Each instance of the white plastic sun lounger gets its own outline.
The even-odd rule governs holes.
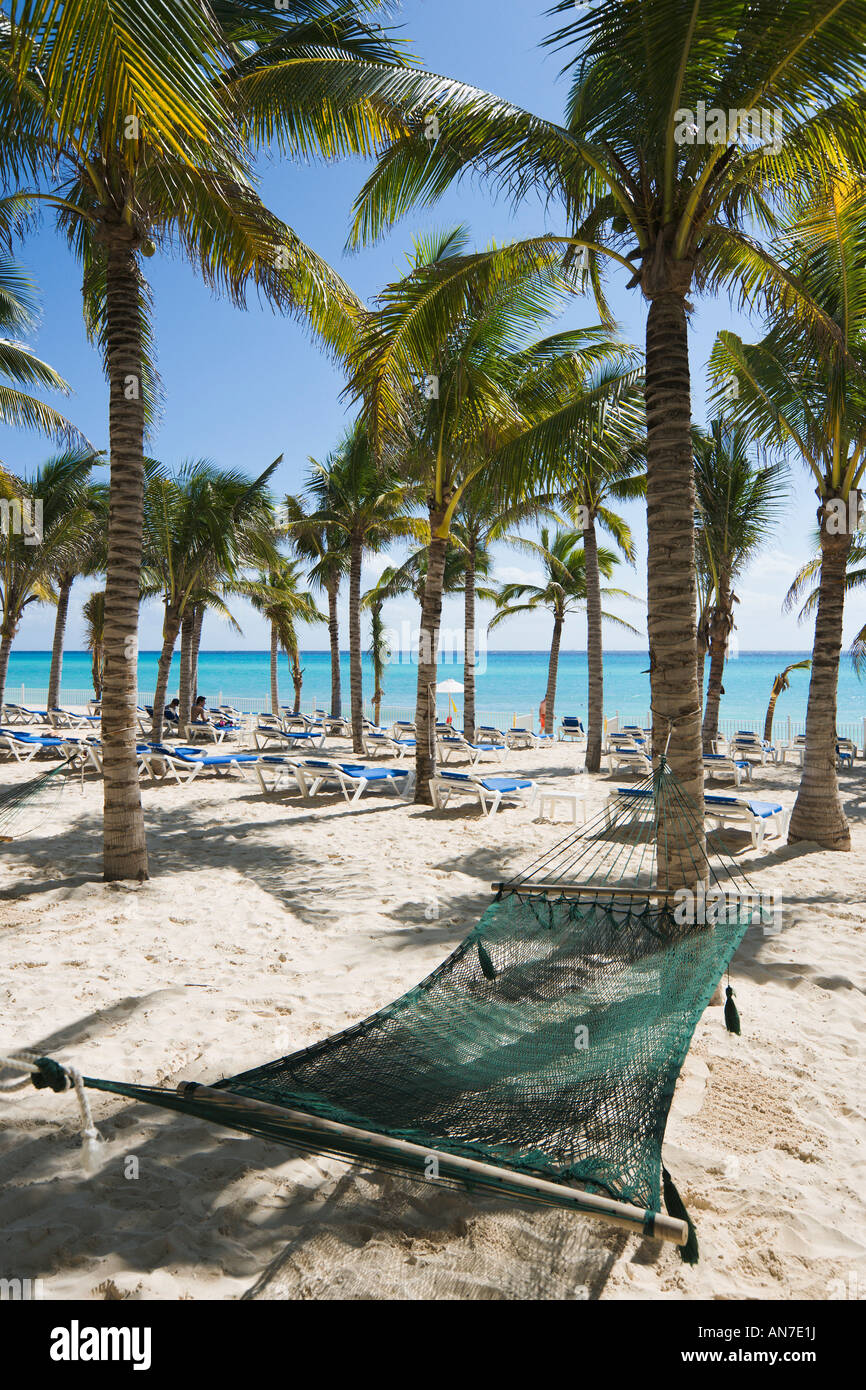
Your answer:
[[[247,769],[255,765],[260,757],[257,753],[221,753],[208,754],[198,748],[157,744],[147,745],[147,753],[143,755],[147,770],[155,780],[171,775],[178,784],[188,785],[204,770],[212,771],[219,776],[234,773],[245,779]]]
[[[492,816],[501,804],[507,802],[518,805],[531,806],[535,799],[537,790],[536,783],[529,779],[504,776],[481,776],[476,774],[441,771],[429,780],[435,809],[444,809],[452,796],[468,796],[477,801],[486,817]]]
[[[325,730],[321,727],[308,729],[298,727],[287,731],[275,725],[263,726],[259,725],[254,732],[254,739],[257,749],[263,749],[275,746],[287,749],[322,748],[325,738]]]
[[[58,707],[48,711],[48,720],[53,727],[60,730],[65,729],[75,730],[88,728],[92,729],[101,727],[101,716],[80,714]]]
[[[408,769],[387,768],[348,762],[330,762],[324,759],[299,759],[294,771],[305,796],[314,796],[320,789],[335,785],[339,788],[347,802],[353,803],[360,799],[368,787],[379,786],[395,795],[405,797],[415,775]]]
[[[507,744],[505,732],[495,726],[482,726],[475,727],[473,742],[477,745],[495,746],[501,750],[507,750]]]
[[[537,743],[536,736],[530,729],[520,726],[513,726],[504,731],[505,744],[507,749],[514,749],[518,750],[535,748]]]
[[[739,759],[718,753],[703,755],[703,763],[706,775],[718,780],[733,780],[736,786],[740,785],[743,778],[752,781],[752,766],[748,759]]]
[[[623,767],[631,769],[643,776],[650,775],[652,771],[652,763],[648,755],[635,745],[624,742],[610,743],[604,755],[611,772]]]
[[[64,737],[63,744],[66,755],[80,767],[90,765],[100,777],[104,775],[103,746],[101,739],[85,735],[77,736],[71,734]],[[139,742],[136,746],[136,753],[138,760],[138,777],[149,771],[146,758],[150,745]]]
[[[64,757],[64,740],[53,735],[44,736],[20,732],[14,729],[0,730],[0,752],[10,753],[18,763],[27,763],[39,754],[49,752],[58,757]]]
[[[571,740],[585,741],[586,735],[584,730],[578,717],[564,716],[561,721],[558,733],[558,737],[560,741]]]
[[[768,826],[776,836],[783,837],[787,822],[787,814],[780,803],[716,794],[704,794],[705,819],[718,828],[745,826],[751,836],[753,848],[760,852]],[[645,802],[648,808],[652,810],[652,790],[644,788],[620,788],[610,795],[606,808],[606,819],[609,826],[612,822],[615,806],[627,798]]]
[[[486,756],[496,762],[503,750],[503,745],[495,743],[485,742],[472,743],[464,737],[457,735],[442,735],[437,737],[437,755],[442,762],[447,762],[453,757],[459,757],[467,759],[473,766]]]
[[[369,757],[375,757],[382,753],[400,759],[414,753],[416,746],[416,738],[395,738],[388,734],[379,731],[365,730],[362,736],[362,740],[365,754]]]
[[[263,794],[270,794],[286,791],[297,790],[302,796],[304,793],[304,783],[297,773],[298,759],[286,755],[265,753],[258,756],[253,768]]]

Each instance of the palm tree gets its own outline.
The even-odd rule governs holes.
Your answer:
[[[59,224],[82,263],[87,323],[103,351],[108,379],[111,486],[106,593],[104,756],[104,874],[106,879],[147,877],[147,856],[135,755],[138,611],[143,518],[144,438],[156,391],[148,292],[139,261],[159,248],[180,248],[206,281],[242,306],[251,286],[280,308],[301,315],[337,355],[348,350],[358,302],[337,275],[261,204],[253,185],[253,144],[274,137],[290,154],[366,152],[389,129],[385,109],[365,90],[366,61],[398,56],[381,31],[364,23],[364,3],[301,11],[223,0],[213,6],[192,0],[142,5],[92,5],[92,0],[30,0],[0,32],[0,144],[4,171],[22,181],[34,176],[50,187],[32,195],[57,208]]]
[[[804,599],[797,620],[802,623],[816,613],[820,592],[820,580],[822,563],[819,534],[816,538],[817,554],[801,566],[787,592],[783,606],[785,610],[791,610]],[[862,589],[866,584],[866,538],[859,530],[853,534],[846,567],[845,584],[845,595]],[[850,654],[856,673],[861,676],[866,661],[866,624],[853,638]]]
[[[372,699],[373,724],[380,725],[381,706],[384,695],[383,683],[385,670],[391,658],[391,650],[382,619],[382,611],[384,604],[393,593],[389,586],[390,575],[394,572],[385,571],[379,582],[364,594],[361,601],[361,608],[370,612],[370,631],[371,639],[369,651],[372,660],[374,684]]]
[[[83,606],[82,613],[85,625],[85,647],[92,653],[92,678],[95,698],[101,701],[103,688],[104,653],[105,597],[104,590],[92,592]]]
[[[308,577],[315,588],[322,589],[327,597],[331,687],[330,714],[338,719],[342,714],[341,662],[338,607],[340,587],[349,570],[349,550],[344,532],[322,520],[322,512],[327,511],[334,499],[330,495],[327,469],[320,473],[314,460],[310,460],[314,470],[309,482],[307,499],[288,495],[285,502],[286,521],[296,552],[311,563]]]
[[[364,554],[382,550],[395,539],[417,536],[420,524],[408,514],[413,497],[390,462],[377,460],[366,427],[359,420],[348,432],[323,465],[311,459],[312,473],[306,490],[314,503],[319,523],[339,539],[340,548],[348,552],[350,677],[351,716],[354,752],[363,752],[363,702],[361,636],[361,577]]]
[[[866,197],[861,184],[833,178],[814,196],[802,197],[791,208],[773,247],[777,259],[821,307],[826,328],[812,329],[792,310],[786,294],[769,295],[771,315],[765,336],[756,344],[746,344],[736,334],[720,332],[711,355],[711,369],[731,419],[769,447],[798,454],[810,472],[818,498],[821,564],[806,722],[806,752],[798,794],[789,823],[789,841],[811,840],[829,849],[850,849],[850,831],[839,797],[836,764],[836,705],[848,560],[856,527],[861,486],[866,470],[866,374],[862,366],[866,334]],[[729,384],[737,385],[732,399]]]
[[[386,287],[361,327],[351,391],[363,401],[363,414],[375,449],[392,449],[427,500],[430,538],[427,573],[421,618],[416,703],[416,802],[428,804],[434,763],[430,747],[445,562],[453,523],[467,487],[483,473],[487,487],[500,490],[510,504],[534,494],[532,470],[523,456],[500,478],[498,451],[528,427],[522,400],[541,365],[560,359],[603,358],[609,346],[586,342],[584,333],[566,333],[536,343],[531,336],[539,321],[559,303],[565,286],[546,251],[489,247],[483,252],[466,254],[467,232],[460,227],[416,241],[408,275]],[[536,391],[532,407],[543,408]]]
[[[539,541],[523,540],[520,545],[531,555],[541,560],[544,572],[544,583],[512,582],[501,586],[497,598],[497,611],[488,626],[489,630],[519,613],[530,613],[542,608],[550,610],[553,616],[553,625],[545,702],[545,730],[550,734],[554,730],[556,690],[561,637],[566,616],[585,608],[587,599],[586,555],[581,531],[558,531],[551,537],[548,528],[542,527]],[[615,552],[600,546],[596,555],[601,576],[609,579],[617,563]],[[601,617],[633,633],[638,631],[624,619],[603,611]],[[603,597],[634,598],[623,590],[606,587],[601,590]]]
[[[554,9],[563,21],[547,42],[565,50],[572,83],[563,124],[545,120],[472,86],[382,66],[381,100],[404,105],[411,131],[392,144],[365,185],[357,204],[354,241],[373,238],[418,203],[430,204],[468,170],[475,170],[506,196],[534,196],[561,208],[560,244],[586,267],[586,279],[603,311],[603,266],[619,266],[648,302],[646,342],[648,609],[652,703],[657,748],[673,728],[667,759],[689,795],[701,804],[703,775],[695,635],[696,599],[688,315],[693,294],[729,284],[753,302],[772,286],[807,318],[823,318],[761,240],[772,222],[776,196],[810,179],[832,153],[862,168],[866,127],[861,95],[866,6],[841,0],[704,0],[616,0],[577,9],[571,0],[559,0]],[[704,834],[682,823],[660,840],[662,873],[673,888],[703,876]],[[434,112],[440,139],[425,139]]]
[[[57,707],[60,700],[64,646],[70,596],[75,579],[79,577],[90,577],[105,570],[105,543],[108,515],[108,490],[104,484],[90,483],[82,491],[81,502],[87,514],[86,529],[62,555],[58,555],[56,568],[52,577],[56,590],[56,611],[47,699],[48,710]],[[91,455],[91,463],[98,463],[97,456]]]
[[[280,646],[285,650],[291,666],[294,689],[294,711],[299,713],[303,674],[300,666],[297,627],[299,623],[310,624],[326,621],[324,615],[319,611],[313,594],[300,588],[301,562],[281,558],[267,572],[260,572],[256,578],[238,580],[231,585],[231,590],[245,597],[256,611],[263,615],[270,623],[270,677],[272,714],[279,715],[278,655]]]
[[[772,739],[772,731],[775,708],[779,695],[790,687],[789,673],[795,670],[808,669],[811,665],[811,659],[805,659],[786,666],[783,671],[777,674],[774,679],[765,719],[763,738],[769,743]]]
[[[707,432],[694,429],[695,482],[700,550],[712,578],[712,601],[707,612],[706,627],[710,665],[702,732],[704,751],[711,753],[717,737],[719,710],[727,648],[734,625],[734,604],[739,601],[732,587],[767,538],[778,517],[779,506],[783,496],[784,465],[774,464],[757,467],[750,452],[746,431],[715,418]]]
[[[0,473],[0,496],[3,524],[0,530],[0,705],[4,696],[10,650],[27,607],[31,603],[49,601],[52,595],[51,580],[59,562],[89,530],[89,513],[82,499],[92,465],[92,454],[72,451],[51,459],[39,469],[32,479],[17,478],[8,473]]]
[[[254,481],[236,471],[221,470],[206,460],[185,463],[175,479],[156,469],[148,479],[145,507],[144,593],[149,596],[161,595],[164,603],[163,637],[154,696],[152,735],[154,742],[160,742],[168,682],[175,646],[185,614],[204,601],[226,611],[217,587],[235,579],[242,565],[276,557],[271,540],[273,532],[273,509],[266,485],[281,461],[280,457]],[[189,660],[181,665],[181,726],[188,721],[191,698]]]

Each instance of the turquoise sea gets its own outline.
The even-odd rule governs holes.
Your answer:
[[[536,713],[546,687],[547,652],[487,652],[480,657],[477,672],[477,705],[479,716],[495,716],[496,721]],[[266,651],[201,652],[198,687],[212,704],[222,700],[255,709],[257,700],[267,700],[269,689],[269,657]],[[741,652],[727,662],[722,719],[755,723],[762,719],[776,672],[809,654],[801,652]],[[649,707],[648,657],[643,653],[610,651],[605,654],[605,711],[609,716],[619,712],[625,722],[644,721]],[[50,652],[13,652],[10,659],[7,689],[9,699],[19,698],[24,687],[26,704],[44,698],[50,662]],[[586,716],[586,652],[563,651],[559,660],[556,712]],[[416,666],[408,659],[394,661],[386,670],[383,718],[399,717],[415,705]],[[327,705],[331,683],[328,652],[304,652],[303,708]],[[839,691],[839,724],[854,722],[866,717],[866,686],[857,678],[848,659],[843,657]],[[63,701],[77,704],[91,692],[89,654],[69,651],[63,661]],[[777,717],[801,722],[805,717],[809,670],[791,673],[791,688],[779,698]],[[139,659],[139,686],[144,697],[155,688],[157,652],[142,652]],[[440,663],[440,680],[463,681],[462,662],[447,658]],[[293,692],[285,657],[280,663],[280,695],[287,704]],[[373,686],[369,658],[364,659],[365,703]],[[348,705],[348,654],[344,654],[342,670],[344,701]],[[439,712],[451,714],[448,695],[440,695]],[[455,724],[462,721],[461,696],[455,695]],[[170,693],[176,693],[178,662],[176,657]]]

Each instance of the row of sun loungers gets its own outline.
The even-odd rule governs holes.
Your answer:
[[[743,826],[750,832],[753,848],[761,851],[766,832],[784,838],[787,822],[787,813],[780,803],[757,799],[705,793],[704,800],[705,819],[720,829],[730,825],[736,827]],[[606,812],[607,825],[612,825],[615,811],[625,798],[645,804],[652,811],[652,793],[650,789],[620,787],[609,797]]]

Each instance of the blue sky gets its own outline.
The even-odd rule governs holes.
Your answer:
[[[257,473],[281,453],[285,457],[275,481],[279,491],[298,491],[303,483],[308,456],[324,457],[347,422],[341,375],[319,351],[302,325],[279,317],[253,300],[245,313],[212,296],[183,262],[158,256],[143,264],[153,289],[155,327],[164,396],[163,417],[149,450],[171,466],[198,456]],[[261,161],[261,192],[267,203],[345,276],[359,294],[367,298],[400,270],[413,230],[465,222],[477,243],[515,238],[556,227],[556,212],[532,201],[515,211],[478,185],[464,184],[431,212],[407,219],[381,244],[348,256],[343,251],[352,201],[365,175],[361,162],[302,167],[267,157]],[[479,85],[553,119],[561,114],[567,83],[559,74],[562,58],[537,46],[551,25],[536,0],[405,0],[398,18],[419,59],[430,68]],[[30,344],[68,379],[76,394],[62,407],[98,446],[107,445],[107,392],[98,356],[86,341],[81,315],[80,271],[49,220],[25,242],[20,256],[39,282],[43,304],[42,321]],[[795,464],[790,476],[790,497],[778,532],[739,585],[738,639],[741,649],[800,649],[811,645],[811,632],[780,609],[792,573],[810,551],[816,502],[805,471]],[[703,420],[705,364],[715,333],[722,327],[756,331],[722,299],[698,301],[692,324],[693,413]],[[232,607],[244,631],[240,637],[216,617],[207,620],[204,646],[218,649],[266,647],[265,624],[238,602]],[[28,472],[51,451],[50,443],[0,426],[0,458],[13,472]],[[641,297],[614,278],[610,296],[627,339],[643,344],[645,313]],[[645,592],[645,529],[641,506],[625,508],[639,545],[635,572],[623,565],[616,584],[642,596]],[[543,644],[536,619],[517,619],[495,632],[495,647],[532,650]],[[50,647],[53,612],[32,606],[16,644],[21,650]],[[514,550],[499,551],[496,577],[510,580],[532,572],[532,562]],[[141,648],[156,649],[162,639],[160,606],[149,603],[142,614]],[[68,646],[81,646],[80,606],[94,585],[81,580],[73,593]],[[590,300],[571,304],[562,323],[575,326],[596,321]],[[413,602],[389,605],[389,626],[418,620]],[[585,646],[585,624],[576,616],[566,630],[566,646]],[[607,638],[611,648],[643,647],[645,642],[612,629]],[[445,600],[444,626],[461,627],[461,600]],[[854,602],[849,604],[846,638],[863,623]],[[364,578],[368,584],[388,561],[385,556],[372,558]],[[309,630],[306,646],[325,647],[326,631]],[[639,606],[627,605],[620,611],[641,627]]]

